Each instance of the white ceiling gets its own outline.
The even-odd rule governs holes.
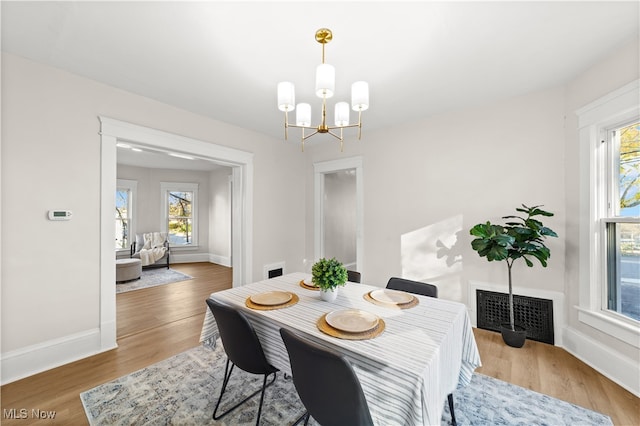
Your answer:
[[[189,159],[181,158],[169,155],[169,152],[151,148],[147,146],[141,146],[133,144],[126,144],[130,147],[117,147],[117,164],[124,165],[160,169],[175,169],[182,170],[203,171],[207,172],[227,167],[210,160],[196,157],[192,155],[188,155]],[[184,155],[184,153],[177,152],[172,154]],[[139,151],[134,151],[130,148],[137,148]]]
[[[209,117],[282,139],[283,116],[276,106],[276,84],[284,79],[296,83],[296,100],[311,102],[317,123],[320,103],[313,93],[315,67],[321,62],[321,48],[314,38],[315,31],[323,26],[332,29],[335,38],[326,46],[326,62],[336,66],[336,100],[349,100],[350,83],[357,80],[369,81],[371,108],[363,114],[364,132],[455,109],[466,108],[565,83],[623,43],[639,36],[639,1],[504,2],[340,2],[334,1],[312,2],[18,2],[2,1],[2,50],[44,63]]]

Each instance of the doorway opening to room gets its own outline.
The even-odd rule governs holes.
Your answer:
[[[314,223],[315,259],[326,257],[334,257],[342,263],[350,270],[361,272],[363,267],[363,174],[361,157],[353,157],[344,159],[322,162],[314,164],[314,182],[315,212]]]
[[[117,176],[115,228],[116,268],[116,306],[117,338],[120,345],[124,344],[123,339],[136,335],[141,339],[152,329],[163,327],[173,323],[188,323],[205,308],[204,300],[213,292],[231,288],[231,217],[232,167],[190,155],[171,156],[168,152],[130,143],[117,143]],[[120,265],[126,265],[133,260],[142,267],[138,274],[123,283]],[[147,248],[144,241],[151,243]]]
[[[100,117],[101,125],[101,240],[100,331],[102,344],[104,349],[112,348],[117,346],[114,238],[115,232],[114,216],[118,161],[118,144],[123,144],[145,150],[152,151],[166,160],[170,153],[180,160],[200,162],[205,167],[215,167],[215,171],[207,171],[206,173],[226,175],[216,177],[218,184],[228,189],[228,195],[230,223],[228,227],[228,261],[231,267],[231,285],[241,285],[251,280],[252,212],[251,208],[253,163],[252,154],[237,150],[104,117]],[[199,252],[193,245],[178,252],[186,259],[210,259],[210,254]],[[187,173],[193,173],[194,163],[190,163],[182,172],[168,172],[176,182]],[[162,210],[159,192],[155,201],[150,199],[151,209]],[[208,210],[203,210],[195,215],[209,215]],[[140,210],[145,207],[137,204],[138,213],[145,214]],[[201,234],[200,238],[208,238],[208,233]],[[192,234],[188,243],[193,243]],[[130,168],[129,172],[137,171]]]

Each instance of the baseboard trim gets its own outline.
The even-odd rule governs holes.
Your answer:
[[[195,253],[175,254],[172,252],[170,259],[170,263],[188,263],[205,262],[209,262],[209,253]]]
[[[563,347],[571,354],[630,392],[640,398],[640,365],[636,362],[617,352],[612,350],[601,343],[586,335],[570,327],[565,327],[564,332]]]
[[[232,266],[230,257],[207,253],[185,253],[183,254],[172,254],[170,260],[171,264],[206,262],[219,264],[223,266],[231,267]]]
[[[4,385],[63,365],[103,352],[113,349],[118,346],[102,347],[100,329],[93,329],[56,339],[1,354],[1,361],[2,366],[0,384]]]
[[[231,261],[231,257],[227,256],[223,256],[214,254],[210,254],[209,257],[209,262],[217,264],[228,267],[231,267],[232,265]]]

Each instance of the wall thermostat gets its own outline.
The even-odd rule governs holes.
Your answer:
[[[70,220],[72,216],[72,212],[68,210],[50,210],[48,213],[48,219],[51,220]]]

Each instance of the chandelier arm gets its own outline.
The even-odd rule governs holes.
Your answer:
[[[331,126],[326,128],[329,130],[334,130],[338,129],[351,128],[357,127],[360,125],[358,124],[349,124],[351,125],[337,126]]]
[[[303,126],[299,125],[289,124],[288,127],[292,128],[309,129],[317,130],[317,127],[311,126]]]
[[[327,132],[327,133],[339,140],[342,141],[343,139],[342,135],[342,131],[341,130],[341,135],[338,135],[330,131]]]
[[[303,141],[318,133],[317,129],[315,132],[314,130],[314,132],[310,134],[305,136],[303,132],[302,141],[303,139]],[[312,128],[310,127],[303,127],[306,128]]]

